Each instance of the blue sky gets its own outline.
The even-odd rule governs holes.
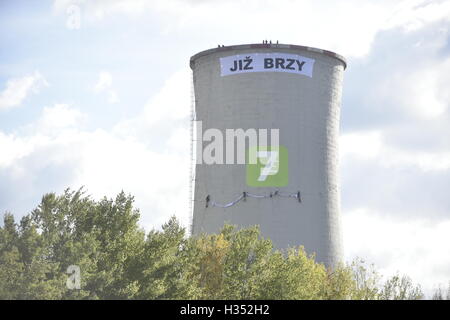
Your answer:
[[[157,227],[174,213],[187,225],[188,207],[190,81],[189,57],[199,51],[224,45],[260,42],[264,39],[313,46],[338,52],[347,57],[341,117],[340,158],[342,210],[346,260],[359,256],[375,264],[384,274],[407,273],[427,290],[450,279],[450,90],[450,1],[359,1],[232,0],[228,1],[162,0],[57,0],[53,1],[0,1],[0,212],[11,211],[19,218],[38,204],[43,193],[84,186],[94,197],[113,196],[122,189],[135,195],[137,205],[142,211],[142,225],[147,228]]]

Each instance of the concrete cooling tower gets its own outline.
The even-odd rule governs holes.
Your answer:
[[[329,266],[335,265],[342,257],[340,222],[339,188],[337,176],[339,122],[343,74],[346,64],[344,58],[332,52],[298,45],[270,44],[268,43],[219,47],[201,52],[191,57],[195,97],[196,155],[192,234],[216,233],[227,223],[243,227],[259,225],[262,235],[271,239],[276,248],[284,249],[293,246],[303,245],[308,253],[314,253],[317,261]],[[250,142],[257,136],[257,147]]]

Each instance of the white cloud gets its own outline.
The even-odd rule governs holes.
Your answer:
[[[19,138],[12,134],[5,134],[0,131],[0,148],[2,151],[0,154],[0,169],[5,168],[9,166],[16,160],[21,158],[27,154],[29,154],[32,149],[32,145],[26,143],[23,139]]]
[[[9,166],[13,166],[18,161],[29,156],[34,152],[53,144],[55,141],[59,143],[63,142],[64,138],[69,136],[78,132],[78,127],[87,116],[76,109],[72,108],[65,104],[56,104],[53,106],[44,108],[39,118],[32,123],[20,128],[14,133],[7,134],[0,132],[0,150],[3,150],[0,154],[0,169],[6,170]]]
[[[116,92],[112,90],[111,89],[108,93],[108,97],[107,101],[112,104],[119,102],[119,100],[118,96]]]
[[[445,171],[450,170],[450,152],[446,150],[433,152],[429,151],[411,150],[405,150],[398,146],[393,146],[388,144],[381,130],[376,131],[368,131],[354,132],[347,134],[340,135],[340,154],[341,162],[346,163],[350,163],[356,161],[366,161],[369,159],[374,162],[385,167],[404,167],[413,166],[423,171]]]
[[[86,14],[91,19],[102,19],[108,16],[119,13],[132,14],[134,15],[139,14],[153,6],[158,0],[110,0],[106,1],[102,0],[54,0],[53,7],[56,12],[64,12],[69,6],[73,5],[80,6],[82,14]]]
[[[420,283],[429,295],[438,284],[446,285],[450,277],[450,258],[448,247],[450,240],[450,219],[434,222],[425,218],[415,219],[396,218],[396,214],[379,216],[377,212],[366,208],[359,208],[349,212],[345,212],[343,216],[344,242],[346,259],[351,260],[356,257],[360,257],[371,263],[375,264],[382,274],[388,276],[398,272],[402,274],[408,274],[416,283]]]
[[[87,116],[77,109],[65,104],[59,104],[44,108],[40,117],[35,121],[11,134],[0,133],[0,176],[3,177],[0,183],[0,190],[7,184],[22,188],[23,195],[1,200],[1,210],[20,210],[24,203],[35,206],[44,192],[56,191],[60,192],[67,187],[86,186],[89,193],[97,197],[108,196],[112,197],[122,190],[133,194],[136,198],[136,206],[141,209],[142,225],[147,228],[158,227],[175,213],[185,226],[189,225],[189,201],[188,197],[189,167],[189,137],[187,133],[189,108],[189,78],[184,78],[185,72],[179,72],[169,79],[158,95],[149,101],[141,115],[131,121],[117,124],[116,130],[83,130],[81,124]],[[58,180],[47,178],[49,169]],[[108,77],[104,77],[102,83],[109,84]],[[174,121],[178,121],[178,125],[174,127]]]
[[[99,73],[98,81],[97,82],[94,89],[96,92],[100,92],[112,86],[112,75],[108,72],[103,71]]]
[[[340,151],[340,157],[343,158],[349,156],[356,156],[362,158],[373,158],[379,156],[382,146],[381,136],[381,132],[377,131],[367,131],[369,132],[364,132],[347,134],[341,135],[339,143]]]
[[[89,133],[85,133],[80,152],[81,156],[81,162],[77,169],[78,173],[72,185],[86,185],[91,193],[98,197],[105,195],[113,196],[123,189],[136,197],[137,205],[141,210],[142,216],[142,223],[146,228],[157,227],[175,213],[185,225],[188,221],[188,196],[187,192],[189,156],[181,152],[159,152],[150,149],[145,142],[135,141],[99,130]]]
[[[165,33],[178,33],[205,34],[198,31],[207,26],[210,34],[215,36],[210,41],[226,44],[237,44],[233,42],[257,42],[269,38],[275,40],[279,39],[282,43],[290,43],[308,45],[336,51],[347,56],[363,56],[368,53],[375,36],[380,31],[400,27],[406,31],[419,29],[428,24],[450,17],[449,3],[444,1],[431,1],[423,0],[394,2],[390,1],[357,0],[337,1],[316,1],[310,0],[304,1],[282,0],[275,1],[239,0],[228,1],[162,0],[116,0],[106,1],[98,0],[86,1],[78,1],[84,15],[94,21],[118,14],[139,15],[148,12],[154,13],[158,18]],[[54,0],[55,12],[62,12],[73,1],[67,0]],[[216,35],[222,35],[219,39]]]
[[[56,129],[60,129],[74,127],[80,124],[80,121],[84,119],[86,116],[78,110],[70,107],[66,104],[56,104],[52,107],[44,107],[41,117],[38,120],[38,124],[40,131],[45,130]]]
[[[0,94],[0,110],[4,110],[19,106],[26,98],[30,93],[38,93],[43,86],[48,86],[48,84],[44,77],[37,71],[32,74],[23,77],[10,79],[7,83],[6,87]]]
[[[389,29],[397,27],[401,27],[407,31],[415,31],[423,27],[427,24],[437,21],[442,20],[450,21],[450,2],[445,0],[441,1],[415,0],[401,1],[395,9],[393,13],[386,22],[385,29]]]
[[[105,196],[113,197],[123,189],[136,197],[136,206],[141,209],[142,218],[141,223],[145,228],[158,227],[172,215],[176,215],[186,226],[189,222],[187,185],[188,181],[189,156],[181,151],[161,153],[151,150],[143,143],[112,134],[103,130],[88,131],[72,130],[62,130],[56,135],[48,135],[44,132],[37,131],[34,135],[22,137],[0,133],[0,147],[3,151],[0,156],[0,174],[4,177],[2,184],[14,181],[13,186],[20,186],[24,193],[2,203],[2,210],[20,210],[23,206],[16,202],[24,202],[35,207],[43,193],[52,191],[61,192],[66,187],[86,186],[89,193],[98,198]],[[46,179],[48,167],[55,171],[58,181],[48,181],[39,187],[36,183]],[[26,207],[27,212],[33,207]]]
[[[385,78],[380,80],[377,88],[371,88],[378,99],[383,99],[399,106],[404,113],[420,119],[430,119],[440,117],[450,109],[450,93],[447,89],[450,78],[450,58],[442,58],[436,60],[426,59],[427,63],[412,61],[406,66],[400,65],[397,70],[392,70]]]
[[[144,116],[148,124],[152,125],[157,123],[183,119],[189,116],[191,99],[190,94],[191,73],[189,69],[184,69],[172,75],[166,82],[160,92],[153,97],[146,105],[144,109]]]
[[[115,126],[114,130],[128,136],[141,137],[147,137],[148,139],[161,138],[158,136],[152,136],[148,131],[155,130],[151,133],[159,135],[164,134],[166,129],[176,130],[178,128],[186,128],[188,124],[187,120],[190,114],[190,110],[191,98],[190,93],[191,73],[189,69],[184,69],[175,73],[168,78],[159,92],[152,97],[145,105],[141,113],[138,117],[122,121]]]
[[[112,103],[117,103],[119,100],[117,93],[112,89],[113,79],[112,74],[106,71],[101,71],[98,76],[98,79],[96,84],[94,87],[94,91],[98,93],[105,92],[106,92],[108,98],[107,99],[108,102],[114,104]]]

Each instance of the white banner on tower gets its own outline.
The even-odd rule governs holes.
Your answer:
[[[315,59],[304,57],[299,55],[282,53],[247,53],[249,54],[236,55],[220,58],[221,76],[226,76],[236,74],[254,72],[284,72],[304,75],[312,77]]]

